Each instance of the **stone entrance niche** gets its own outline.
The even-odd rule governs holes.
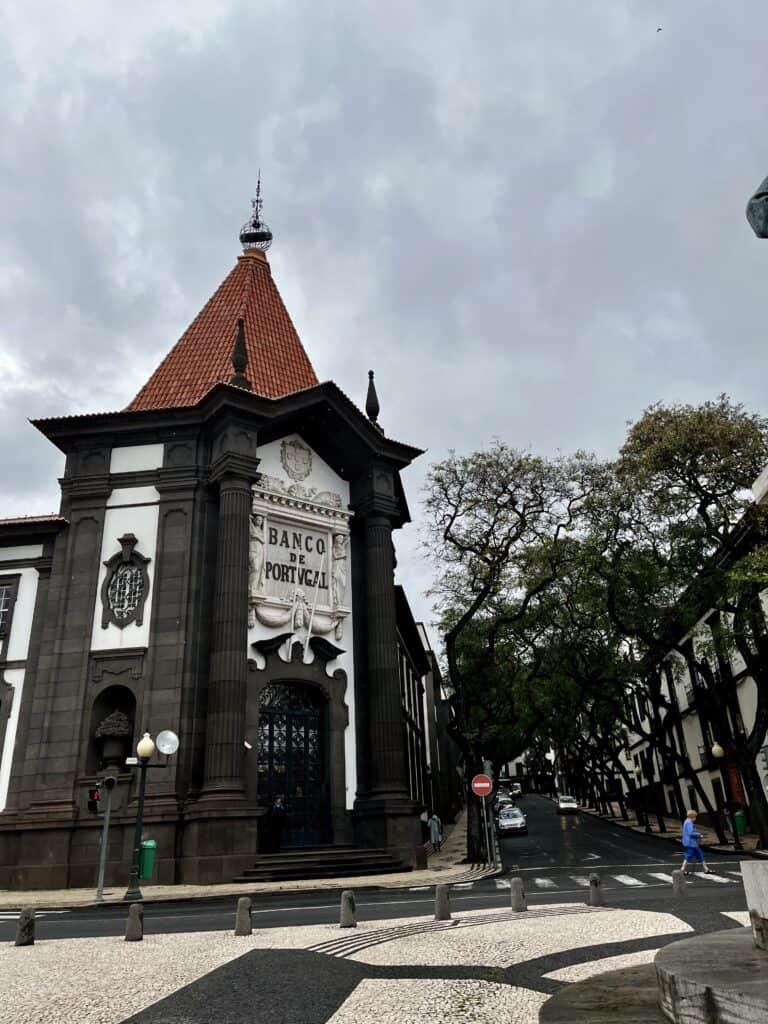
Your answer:
[[[104,688],[94,701],[91,714],[86,768],[87,774],[95,774],[103,770],[125,771],[125,759],[132,752],[135,723],[136,699],[131,690],[122,685],[114,685]]]

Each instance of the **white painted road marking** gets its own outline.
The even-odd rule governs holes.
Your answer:
[[[589,887],[590,881],[588,876],[576,875],[577,876],[571,875],[573,876],[569,876],[576,884],[585,887]]]
[[[543,878],[537,877],[533,879],[537,887],[542,888],[556,888],[556,883],[552,880],[548,878]]]
[[[671,874],[663,873],[649,873],[650,877],[652,877],[664,882],[673,883],[673,877]]]
[[[463,883],[455,883],[450,888],[459,890],[464,889],[470,889],[474,886],[474,882],[467,882]]]
[[[623,885],[639,887],[644,886],[647,884],[631,876],[621,874],[623,875],[613,875],[612,877]]]
[[[733,884],[732,880],[713,873],[710,871],[709,873],[701,872],[697,872],[696,876],[716,883],[727,884]]]
[[[498,878],[495,881],[495,885],[497,889],[511,889],[511,880]]]

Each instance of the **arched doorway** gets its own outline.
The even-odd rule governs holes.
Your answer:
[[[263,688],[260,696],[258,746],[258,781],[260,803],[268,808],[277,794],[284,794],[288,813],[283,845],[297,847],[318,845],[329,841],[330,824],[326,761],[326,702],[317,688],[297,683],[272,683]]]

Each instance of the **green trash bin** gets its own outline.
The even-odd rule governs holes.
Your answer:
[[[156,850],[157,844],[155,840],[151,839],[146,839],[141,841],[140,850],[140,878],[143,880],[149,880],[152,876],[154,872],[156,857]]]
[[[736,811],[733,816],[736,832],[739,837],[746,835],[746,818],[743,811]]]

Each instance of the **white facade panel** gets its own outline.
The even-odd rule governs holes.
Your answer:
[[[161,468],[163,464],[163,456],[164,444],[142,445],[118,447],[112,449],[110,463],[110,473],[131,472],[151,470]]]
[[[292,642],[306,640],[308,627],[295,627],[296,591],[301,589],[311,617],[313,635],[328,633],[327,639],[344,649],[344,653],[328,663],[326,670],[329,676],[341,668],[347,677],[345,700],[349,714],[349,723],[344,734],[346,807],[352,810],[357,790],[355,716],[354,625],[351,607],[351,549],[347,538],[345,604],[350,610],[344,613],[339,635],[331,626],[334,560],[332,539],[337,531],[348,532],[350,486],[297,435],[293,434],[259,448],[259,470],[262,475],[260,487],[285,496],[282,505],[255,500],[254,508],[264,514],[265,564],[265,588],[272,594],[257,611],[248,628],[248,656],[253,657],[252,643],[288,631],[291,619],[296,630]],[[280,547],[281,535],[270,534],[270,528],[289,531],[285,552],[286,570],[281,580],[275,582],[277,558],[269,552]],[[303,450],[301,466],[295,467],[288,461],[292,444]],[[304,660],[309,664],[315,656],[308,647]],[[323,551],[317,555],[317,539],[323,536]],[[331,506],[331,496],[339,502],[338,513]],[[288,661],[288,645],[278,655]],[[291,524],[295,524],[298,540],[294,540]],[[269,615],[274,615],[275,624],[268,624]],[[325,574],[318,580],[314,572]],[[306,550],[308,540],[312,550]]]
[[[0,547],[0,571],[4,563],[9,561],[33,559],[41,557],[43,553],[43,544],[33,544],[31,545],[17,545],[5,547]]]
[[[14,691],[11,710],[2,751],[0,751],[0,813],[6,807],[13,755],[23,688],[25,669],[5,669],[4,674],[5,681],[12,686]]]
[[[153,598],[159,509],[159,494],[154,487],[125,488],[113,491],[106,510],[92,635],[91,650],[105,650],[148,646]],[[144,605],[142,625],[131,622],[121,628],[111,623],[102,627],[102,604],[100,598],[101,589],[107,573],[105,562],[121,549],[118,539],[126,533],[133,533],[137,539],[136,550],[150,560],[147,569],[149,580],[149,593]],[[146,504],[147,499],[154,500],[155,504]],[[115,495],[119,495],[119,502],[113,502]],[[126,503],[132,498],[133,504]]]
[[[24,568],[17,571],[20,576],[16,600],[14,608],[6,657],[10,661],[21,661],[26,660],[28,651],[38,583],[38,571],[33,568]]]

